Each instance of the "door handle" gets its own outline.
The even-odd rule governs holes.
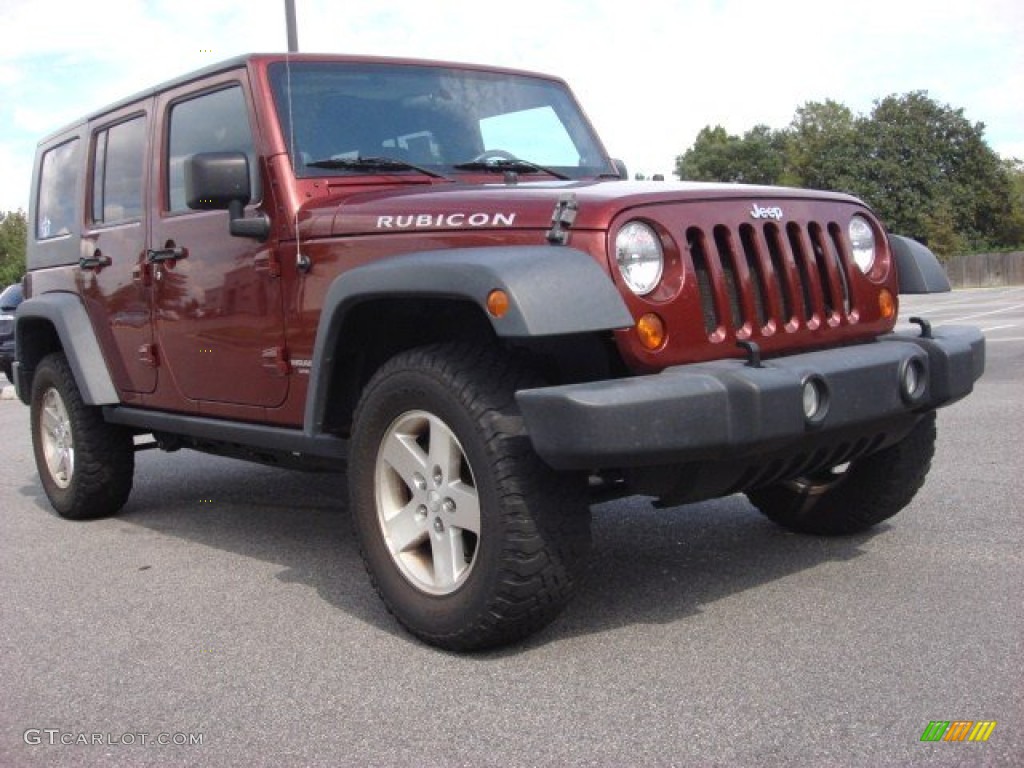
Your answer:
[[[82,257],[79,261],[79,267],[83,270],[98,270],[109,265],[113,262],[110,257],[102,254],[100,250],[96,250],[90,258]]]
[[[185,247],[168,247],[166,248],[146,251],[146,259],[148,263],[156,263],[187,258],[189,250]]]

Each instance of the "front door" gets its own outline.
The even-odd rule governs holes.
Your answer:
[[[178,396],[190,401],[269,407],[279,406],[286,397],[288,384],[280,278],[271,273],[272,258],[268,246],[254,239],[230,235],[227,211],[194,211],[185,206],[184,161],[195,153],[239,151],[249,155],[254,201],[259,202],[260,177],[244,72],[228,73],[198,93],[183,88],[160,96],[159,111],[163,114],[159,176],[161,205],[152,217],[149,253],[154,266],[153,284],[155,328],[160,359],[159,402]]]

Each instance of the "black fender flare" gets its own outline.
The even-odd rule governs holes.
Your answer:
[[[633,325],[632,316],[611,279],[592,257],[579,250],[556,245],[476,247],[411,253],[373,262],[353,269],[336,278],[325,296],[315,340],[305,418],[308,432],[317,433],[322,427],[338,341],[347,316],[357,305],[373,299],[411,297],[469,301],[482,308],[497,336],[508,338],[547,337],[618,329]],[[498,288],[509,296],[509,313],[498,319],[484,309],[488,295]]]
[[[30,330],[35,322],[44,322],[52,326],[70,365],[84,402],[90,405],[116,405],[120,400],[86,310],[78,295],[66,292],[51,292],[27,299],[18,306],[15,323],[16,355],[21,370],[29,375],[18,374],[18,398],[28,405],[29,399],[30,373],[47,350],[33,349]]]
[[[952,289],[948,278],[939,260],[932,251],[922,244],[908,237],[890,234],[889,239],[896,266],[900,294],[918,294],[948,292]]]

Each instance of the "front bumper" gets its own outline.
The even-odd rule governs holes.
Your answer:
[[[907,334],[887,334],[870,343],[771,359],[757,369],[735,359],[673,367],[658,374],[519,391],[516,397],[535,451],[550,465],[559,470],[624,468],[731,459],[799,450],[804,443],[822,441],[910,419],[967,396],[984,370],[985,340],[978,328],[952,326],[936,329],[929,338]],[[826,402],[824,412],[810,419],[804,413],[804,385],[811,378],[822,385]],[[920,386],[908,393],[902,383],[908,365],[922,374]]]

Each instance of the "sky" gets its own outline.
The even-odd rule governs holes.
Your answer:
[[[884,96],[923,89],[939,102],[962,110],[971,123],[984,123],[987,143],[1002,156],[1024,158],[1024,4],[1019,0],[856,0],[517,0],[497,3],[490,0],[297,0],[299,50],[425,58],[513,67],[559,75],[568,81],[611,154],[624,160],[631,173],[671,175],[676,157],[688,149],[703,126],[720,124],[737,135],[760,123],[782,129],[805,102],[833,99],[864,115]],[[39,139],[86,113],[162,81],[241,53],[287,49],[283,0],[0,0],[0,211],[27,208],[34,148]]]

